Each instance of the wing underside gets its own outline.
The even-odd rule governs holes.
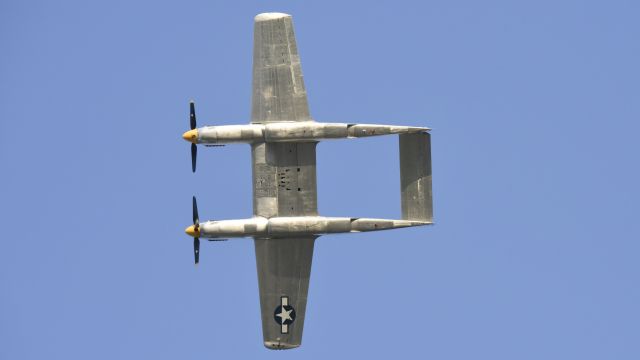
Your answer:
[[[297,347],[301,344],[314,243],[315,237],[286,237],[288,238],[254,239],[255,246],[264,342],[265,346],[272,349],[285,349]],[[317,216],[316,173],[315,143],[260,143],[252,145],[254,200],[254,215],[263,217],[290,216]]]
[[[255,19],[254,38],[252,114],[252,123],[262,123],[282,121],[309,121],[310,117],[299,55],[294,34],[292,19],[290,15],[275,13],[259,14]]]
[[[259,287],[264,346],[273,349],[285,349],[297,347],[301,344],[315,237],[288,237],[284,238],[258,238],[254,239]],[[286,122],[291,121],[311,121],[291,16],[278,13],[265,13],[255,17],[252,104],[252,123]],[[317,216],[316,173],[316,143],[252,143],[254,215],[268,218],[280,216]]]
[[[306,308],[310,274],[315,237],[301,237],[303,238],[259,239],[254,239],[258,274],[263,336],[265,346],[272,349],[287,349],[297,347],[301,344]]]

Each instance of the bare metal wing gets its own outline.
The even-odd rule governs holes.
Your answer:
[[[252,123],[265,123],[279,121],[309,121],[310,117],[299,55],[294,34],[292,19],[290,15],[278,13],[267,13],[256,16],[254,28],[253,88],[252,101]]]
[[[258,272],[260,299],[264,345],[272,349],[286,349],[300,346],[301,342],[305,316],[311,266],[315,237],[287,237],[289,238],[261,239],[255,239],[256,260]]]
[[[284,238],[258,238],[254,239],[259,286],[264,344],[267,348],[278,349],[294,348],[301,344],[315,237],[288,237]],[[311,121],[291,16],[278,13],[259,14],[255,19],[254,41],[252,113],[252,123],[262,123],[292,121]],[[316,142],[265,143],[252,143],[254,215],[267,218],[287,216],[317,216],[316,158]]]
[[[289,237],[285,238],[266,239],[258,238],[254,239],[257,264],[264,344],[271,349],[283,349],[296,347],[301,344],[313,250],[315,237]],[[252,146],[254,215],[268,218],[288,216],[317,216],[316,155],[316,143],[259,143]]]

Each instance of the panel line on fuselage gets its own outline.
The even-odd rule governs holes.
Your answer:
[[[253,196],[254,215],[269,218],[277,216],[317,216],[316,150],[316,142],[291,143],[258,143],[252,144]]]

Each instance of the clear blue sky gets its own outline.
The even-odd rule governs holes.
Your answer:
[[[178,1],[1,1],[0,16],[0,359],[123,359],[320,358],[525,359],[640,359],[639,210],[640,6],[635,1],[507,1],[377,2]],[[319,238],[315,250],[303,346],[291,352],[268,352],[262,344],[254,250],[252,240],[202,244],[201,267],[194,269],[191,239],[183,233],[191,220],[191,195],[198,195],[201,219],[239,218],[251,216],[250,157],[247,145],[200,149],[198,174],[190,173],[189,146],[179,137],[188,127],[188,100],[196,99],[199,124],[248,123],[250,115],[253,16],[268,10],[293,14],[312,116],[319,121],[391,123],[433,127],[435,227]],[[325,216],[399,217],[400,209],[396,137],[321,143],[318,153],[319,211]]]

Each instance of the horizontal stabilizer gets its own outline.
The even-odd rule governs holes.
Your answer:
[[[400,160],[401,192],[402,220],[418,221],[431,223],[433,219],[432,183],[431,160],[431,146],[430,135],[428,132],[399,134]]]

